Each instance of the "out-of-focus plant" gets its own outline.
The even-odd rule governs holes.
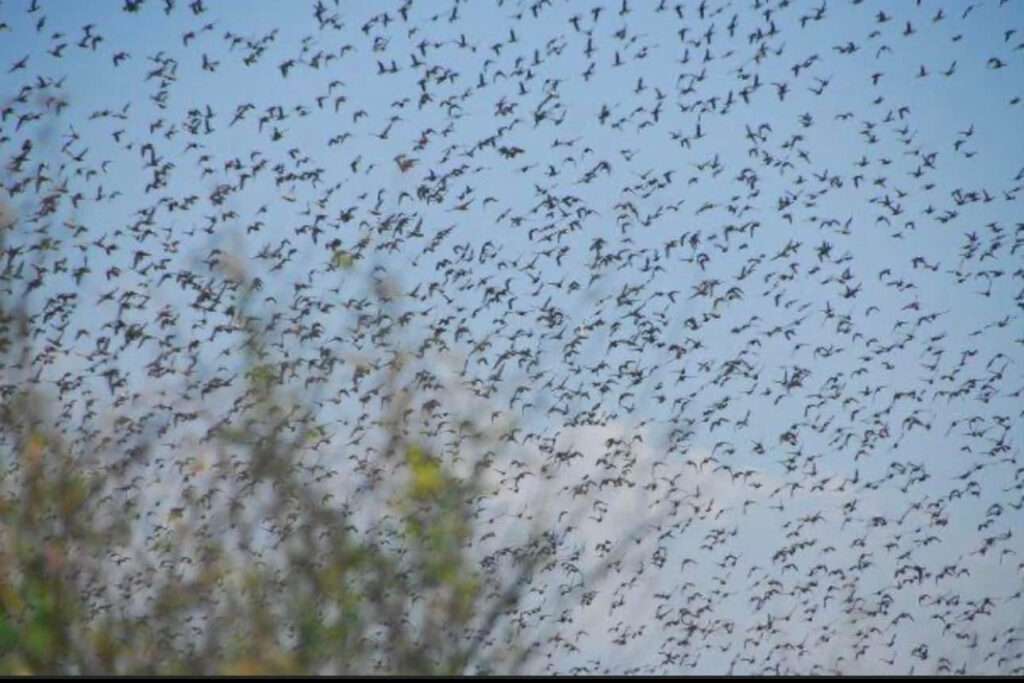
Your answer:
[[[184,443],[161,456],[180,476],[174,489],[147,490],[158,444],[147,444],[123,458],[116,446],[87,460],[75,458],[50,422],[46,395],[26,384],[5,397],[0,428],[5,457],[0,484],[0,671],[7,673],[138,673],[142,674],[259,673],[452,673],[505,670],[515,662],[498,660],[523,654],[512,642],[495,642],[496,624],[521,596],[522,580],[548,552],[536,538],[519,547],[516,568],[486,572],[469,549],[482,467],[459,474],[421,443],[403,435],[397,417],[413,398],[400,384],[402,354],[393,354],[390,391],[396,395],[390,441],[367,461],[351,447],[337,454],[338,461],[360,462],[380,476],[358,512],[332,502],[331,481],[346,469],[307,465],[303,461],[328,433],[315,414],[282,386],[275,365],[263,351],[252,323],[241,375],[247,378],[244,411],[212,430],[203,455],[190,455]],[[3,304],[6,370],[15,371],[14,355],[25,358],[24,313]]]
[[[218,282],[234,321],[226,330],[237,344],[234,410],[190,440],[174,429],[179,419],[195,423],[196,409],[184,396],[162,396],[172,423],[143,428],[131,413],[131,401],[115,401],[108,421],[122,433],[57,428],[59,403],[40,381],[40,358],[31,330],[35,319],[28,291],[20,294],[9,258],[0,283],[0,454],[0,674],[220,674],[371,673],[429,674],[514,671],[532,655],[513,616],[526,599],[528,579],[541,565],[553,566],[556,547],[549,534],[533,533],[505,547],[500,558],[483,558],[472,542],[478,536],[487,467],[500,447],[484,425],[455,406],[445,406],[459,438],[456,457],[439,453],[415,429],[418,387],[408,378],[417,356],[390,337],[384,317],[377,317],[376,347],[364,353],[365,373],[384,378],[370,396],[380,410],[361,417],[386,438],[372,445],[332,441],[330,419],[310,398],[285,355],[267,341],[267,318],[252,299],[263,283],[226,259]],[[5,206],[0,251],[11,236],[46,241],[43,232],[19,231],[19,218]],[[332,255],[330,269],[353,269],[354,257]],[[386,282],[374,285],[382,311],[391,303]],[[105,371],[112,393],[126,378],[114,370]],[[87,411],[97,401],[83,395]]]

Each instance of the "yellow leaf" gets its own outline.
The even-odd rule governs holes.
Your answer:
[[[351,268],[355,262],[353,256],[346,251],[339,249],[340,250],[335,250],[332,261],[333,265],[340,268],[347,269]]]
[[[413,481],[412,494],[418,498],[424,498],[431,497],[440,492],[444,484],[444,477],[439,464],[434,459],[427,456],[419,446],[413,446],[408,449],[407,460],[412,470]]]
[[[28,440],[24,450],[24,455],[26,459],[32,465],[37,465],[41,459],[47,443],[44,435],[37,432],[31,435]]]

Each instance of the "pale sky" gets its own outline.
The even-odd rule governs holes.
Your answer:
[[[243,263],[264,282],[262,311],[284,311],[278,330],[292,359],[346,356],[325,384],[295,390],[321,401],[351,383],[352,367],[374,344],[352,332],[368,273],[378,266],[407,292],[408,335],[443,339],[422,361],[466,396],[450,413],[489,411],[518,426],[501,471],[533,473],[518,487],[497,473],[492,506],[554,517],[575,503],[598,512],[564,535],[564,552],[584,568],[599,565],[604,541],[632,544],[623,569],[597,588],[598,598],[558,629],[579,651],[548,643],[536,670],[564,672],[599,661],[589,671],[931,673],[961,668],[971,674],[1020,671],[1020,591],[1024,578],[1022,427],[1024,231],[1019,207],[1024,168],[1024,2],[975,2],[639,2],[324,2],[319,24],[315,2],[206,3],[201,15],[182,0],[168,13],[154,0],[127,14],[119,2],[55,3],[1,0],[0,64],[5,99],[29,87],[0,123],[0,149],[6,165],[45,124],[21,115],[49,109],[40,82],[68,100],[56,125],[18,172],[8,166],[4,187],[33,178],[10,202],[23,218],[59,174],[69,179],[59,214],[36,224],[62,236],[52,260],[68,259],[32,296],[35,303],[66,289],[79,295],[68,334],[43,378],[93,372],[84,357],[109,335],[130,391],[145,394],[139,411],[181,391],[174,374],[153,376],[156,343],[128,344],[105,324],[120,316],[156,335],[161,307],[180,314],[177,343],[198,340],[202,372],[228,380],[239,364],[236,336],[214,333],[224,311],[200,316],[180,271],[209,276],[211,249]],[[338,449],[351,440],[362,406],[352,400],[322,413]],[[212,425],[231,402],[228,388],[188,398]],[[116,288],[150,296],[144,308],[122,312],[101,297]],[[670,522],[628,539],[645,515],[673,511]],[[628,480],[573,494],[587,478]],[[552,465],[572,447],[582,453],[567,469]],[[560,583],[538,578],[545,606]],[[333,266],[340,254],[360,257],[350,271]],[[289,317],[310,301],[322,305],[300,321]],[[506,535],[523,532],[515,516],[504,518]],[[187,361],[173,354],[164,360],[179,372]],[[88,377],[107,400],[106,379]],[[322,334],[303,338],[315,319]]]

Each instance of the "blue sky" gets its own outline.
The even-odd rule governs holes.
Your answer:
[[[151,301],[125,319],[150,322],[161,305],[181,313],[181,340],[201,340],[200,366],[212,376],[231,377],[237,362],[237,337],[209,338],[218,315],[201,320],[171,274],[187,268],[205,277],[211,248],[247,263],[285,312],[296,295],[335,306],[320,314],[320,339],[283,338],[292,359],[358,353],[346,305],[363,298],[361,277],[377,266],[421,297],[400,304],[414,314],[411,337],[454,315],[424,364],[462,369],[450,380],[467,391],[467,411],[479,410],[474,394],[507,360],[488,400],[536,438],[517,444],[531,469],[555,456],[537,445],[545,438],[579,440],[593,469],[561,474],[533,495],[503,489],[493,504],[531,507],[542,494],[555,510],[581,476],[596,476],[609,434],[641,434],[644,445],[611,467],[640,483],[681,472],[681,490],[697,496],[701,509],[665,548],[670,560],[631,586],[626,609],[578,609],[586,631],[577,656],[559,655],[551,665],[559,671],[595,658],[612,668],[719,673],[832,667],[877,673],[936,672],[942,656],[974,673],[997,672],[1007,628],[1018,628],[1022,548],[1019,500],[1022,372],[1020,178],[1024,7],[1020,2],[832,2],[682,3],[659,10],[656,3],[597,3],[421,3],[402,13],[398,4],[323,2],[339,28],[319,28],[312,3],[211,3],[199,17],[182,1],[168,15],[152,0],[130,15],[117,3],[40,4],[2,1],[4,94],[52,77],[68,101],[49,147],[40,146],[22,174],[64,167],[79,208],[64,200],[61,217],[85,228],[60,244],[72,270],[87,262],[73,325],[96,333],[44,372],[50,380],[89,367],[82,359],[117,307],[95,301],[115,287],[147,292]],[[850,617],[813,570],[817,565],[858,577],[850,594],[870,605],[888,591],[896,607],[857,616],[865,631],[848,649],[818,639]],[[725,576],[730,592],[694,621],[710,650],[667,643],[682,626],[656,626],[657,592],[690,606],[717,586]],[[823,606],[788,628],[809,635],[800,658],[772,648],[782,637],[744,644],[764,615],[804,614],[803,598]],[[610,488],[599,492],[623,518],[569,537],[592,561],[604,536],[627,533],[639,493]],[[120,363],[135,392],[180,391],[170,376],[156,381],[143,370],[158,350],[149,342],[103,363]],[[0,129],[5,160],[43,125],[10,117]],[[783,593],[752,614],[750,597],[762,570],[784,582]],[[341,445],[360,420],[357,405],[324,412]],[[897,588],[907,565],[967,572]],[[607,630],[618,622],[648,624],[644,635],[616,648]],[[351,271],[332,267],[337,248],[352,252],[367,244]],[[775,557],[796,538],[816,541],[792,555],[793,571]],[[36,301],[72,286],[70,272],[33,293]],[[260,257],[287,241],[295,256],[281,266]],[[995,597],[990,615],[966,618],[964,604]],[[154,204],[154,237],[129,228]],[[166,165],[166,185],[151,190],[150,158]],[[700,564],[688,588],[679,564],[696,552]],[[322,391],[350,383],[351,368],[340,367]],[[715,530],[725,530],[728,542],[695,552]],[[1010,531],[989,553],[975,554],[984,538]],[[228,400],[198,401],[213,421]],[[931,606],[935,595],[959,595],[960,605]],[[319,213],[323,232],[315,241],[307,228]],[[597,254],[620,254],[604,266],[590,267]],[[488,286],[509,293],[488,306]],[[33,194],[12,197],[28,213]],[[902,610],[917,617],[887,628]],[[121,247],[108,256],[94,241]],[[872,566],[853,569],[868,551]],[[26,69],[8,72],[27,53]]]

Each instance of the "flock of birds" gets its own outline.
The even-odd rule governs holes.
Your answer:
[[[198,0],[124,0],[124,6],[5,0],[0,5],[0,143],[7,214],[0,273],[4,299],[24,302],[33,353],[0,372],[5,401],[25,381],[55,394],[54,422],[83,453],[156,438],[173,455],[247,413],[246,379],[238,371],[246,320],[259,325],[274,378],[317,404],[324,437],[310,447],[324,459],[310,471],[336,488],[381,476],[371,454],[394,396],[385,391],[391,366],[376,351],[407,344],[418,400],[403,415],[417,437],[454,461],[465,448],[454,402],[484,417],[511,456],[493,459],[493,489],[479,503],[514,531],[549,511],[561,561],[533,578],[538,605],[514,616],[536,636],[541,672],[1021,673],[1024,669],[1024,458],[1024,227],[1019,210],[1024,183],[1024,4],[1011,0],[883,3],[864,0],[638,0],[355,3],[215,4]],[[503,535],[486,526],[474,545],[483,562],[501,554]],[[138,490],[160,486],[174,468],[153,466]],[[614,556],[604,581],[590,585],[578,576]],[[260,314],[242,319],[243,293]]]

